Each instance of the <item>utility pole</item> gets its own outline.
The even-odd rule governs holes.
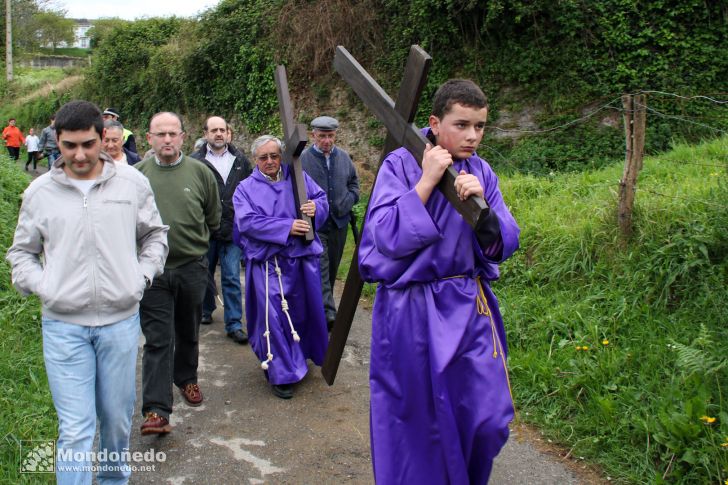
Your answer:
[[[11,0],[6,0],[6,70],[6,77],[7,81],[13,81],[13,71],[12,48],[12,27]]]

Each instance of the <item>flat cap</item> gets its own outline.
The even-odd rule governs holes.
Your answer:
[[[338,121],[334,118],[329,116],[321,116],[314,119],[311,123],[311,128],[326,131],[333,131],[337,129],[339,125]]]
[[[109,107],[105,109],[102,114],[105,115],[109,115],[114,116],[118,118],[120,118],[120,116],[117,109]]]

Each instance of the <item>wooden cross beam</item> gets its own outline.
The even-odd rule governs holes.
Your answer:
[[[396,105],[382,89],[344,48],[338,46],[333,65],[364,102],[385,125],[388,131],[382,157],[382,162],[388,153],[402,145],[411,152],[420,165],[427,140],[413,124],[419,100],[425,86],[432,59],[426,52],[417,45],[413,45],[410,51]],[[359,241],[356,241],[356,246],[340,303],[322,370],[322,374],[329,385],[333,385],[363,286],[358,266]],[[437,186],[474,229],[487,214],[488,206],[481,197],[473,197],[461,202],[454,189],[454,179],[458,174],[451,166]]]
[[[297,217],[309,223],[309,230],[303,237],[308,244],[314,240],[314,234],[313,223],[310,217],[300,212],[300,207],[308,200],[302,167],[299,158],[307,143],[308,139],[306,128],[303,124],[296,124],[294,120],[292,106],[289,93],[286,71],[284,66],[278,65],[275,72],[275,77],[281,122],[283,127],[285,150],[282,156],[282,162],[289,165],[296,204]]]

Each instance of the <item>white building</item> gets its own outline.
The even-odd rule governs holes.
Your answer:
[[[86,19],[73,19],[76,23],[74,30],[75,39],[72,47],[83,48],[90,48],[90,37],[88,36],[88,32],[92,25],[90,21]]]

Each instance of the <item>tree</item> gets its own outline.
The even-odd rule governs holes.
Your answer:
[[[104,18],[100,19],[94,20],[93,25],[87,34],[91,40],[90,44],[92,48],[97,48],[113,30],[118,27],[124,27],[131,22],[120,18]]]
[[[37,45],[37,40],[35,40],[31,27],[33,22],[32,20],[34,15],[39,12],[38,2],[31,0],[12,0],[11,13],[12,11],[12,27],[14,51],[15,57],[23,51],[27,52],[33,50],[33,46]],[[6,17],[5,3],[3,0],[0,4],[0,30],[5,33]],[[4,60],[5,55],[5,43],[1,43],[0,51]]]
[[[71,19],[65,18],[61,13],[50,11],[36,13],[33,17],[34,34],[41,47],[51,46],[55,50],[59,44],[64,43],[69,47],[74,41],[75,37],[74,30],[75,22]]]

